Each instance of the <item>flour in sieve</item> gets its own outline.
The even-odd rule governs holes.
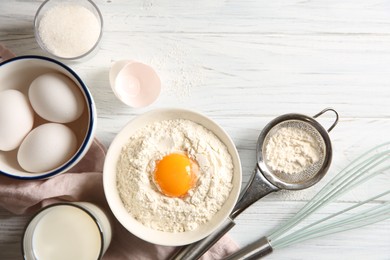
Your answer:
[[[124,147],[117,165],[117,185],[120,196],[127,211],[136,219],[146,226],[158,230],[170,232],[181,232],[193,230],[200,225],[209,221],[222,206],[228,197],[232,188],[233,170],[232,158],[224,144],[210,131],[204,127],[190,120],[176,119],[174,120],[165,120],[148,125],[137,131],[128,141]],[[198,179],[196,184],[184,198],[167,197],[160,192],[153,182],[153,178],[156,162],[165,156],[175,152],[185,152],[189,158],[197,162],[199,166]]]
[[[283,127],[278,129],[276,133],[271,136],[266,146],[266,157],[267,163],[273,171],[278,171],[289,174],[293,174],[301,172],[310,166],[319,161],[321,154],[320,145],[316,139],[308,132],[298,128],[292,127]]]

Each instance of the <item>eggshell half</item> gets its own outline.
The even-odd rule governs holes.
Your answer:
[[[21,144],[17,155],[17,159],[21,167],[26,171],[36,173],[46,172],[54,169],[62,165],[70,159],[77,149],[77,140],[75,135],[71,129],[65,125],[54,123],[48,123],[39,126],[32,130],[26,137]]]

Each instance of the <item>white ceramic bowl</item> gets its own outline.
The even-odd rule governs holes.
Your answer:
[[[0,64],[0,91],[8,89],[13,89],[18,90],[27,95],[30,84],[36,77],[44,73],[51,72],[57,72],[62,73],[72,79],[80,89],[85,101],[85,108],[82,115],[75,121],[67,124],[74,132],[78,141],[76,153],[66,162],[55,169],[46,172],[30,173],[23,170],[19,165],[17,161],[17,149],[8,152],[0,151],[0,174],[24,180],[39,179],[48,178],[63,173],[79,162],[88,150],[93,141],[96,124],[96,108],[91,93],[78,75],[74,71],[64,64],[53,59],[40,56],[20,56],[8,60]],[[34,128],[39,125],[46,122],[35,115]]]
[[[215,122],[209,118],[203,115],[193,111],[181,109],[156,109],[137,117],[126,125],[115,138],[109,148],[105,161],[103,177],[103,182],[105,194],[109,205],[114,215],[125,228],[133,234],[146,241],[156,244],[170,246],[176,246],[189,244],[197,241],[207,236],[217,229],[218,226],[228,217],[237,201],[241,187],[242,174],[241,165],[238,153],[233,142],[227,133]],[[212,131],[227,147],[229,152],[232,157],[234,169],[233,184],[233,188],[227,200],[220,210],[214,215],[210,221],[191,231],[176,233],[158,231],[145,226],[139,222],[128,213],[121,200],[117,187],[116,181],[117,177],[116,168],[123,146],[127,143],[129,138],[139,129],[154,122],[171,119],[187,119],[197,123]]]

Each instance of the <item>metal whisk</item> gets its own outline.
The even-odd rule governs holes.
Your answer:
[[[257,259],[270,253],[276,249],[285,247],[310,239],[361,227],[381,221],[390,218],[390,189],[383,191],[379,194],[319,220],[315,221],[310,224],[296,230],[293,230],[297,225],[314,213],[347,192],[380,174],[390,174],[390,141],[375,147],[359,157],[340,172],[324,187],[291,219],[277,228],[269,235],[261,238],[250,245],[225,258],[225,260],[242,259]],[[367,204],[374,201],[377,203]]]

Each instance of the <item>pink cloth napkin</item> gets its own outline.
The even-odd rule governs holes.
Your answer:
[[[3,60],[4,61],[13,57],[15,57],[15,54],[11,51],[1,44],[0,45],[0,64]]]
[[[167,259],[175,249],[174,247],[161,246],[152,244],[142,240],[133,235],[124,228],[115,218],[111,212],[105,199],[102,181],[102,173],[106,149],[95,139],[90,149],[83,159],[74,167],[66,173],[54,177],[46,180],[39,180],[29,181],[12,179],[4,176],[0,176],[0,206],[15,214],[19,214],[32,213],[49,204],[62,201],[86,201],[94,203],[103,208],[113,221],[113,238],[109,248],[103,258],[108,260],[115,259]],[[226,235],[216,244],[201,258],[202,260],[213,259],[219,259],[230,254],[238,249],[237,244]]]

